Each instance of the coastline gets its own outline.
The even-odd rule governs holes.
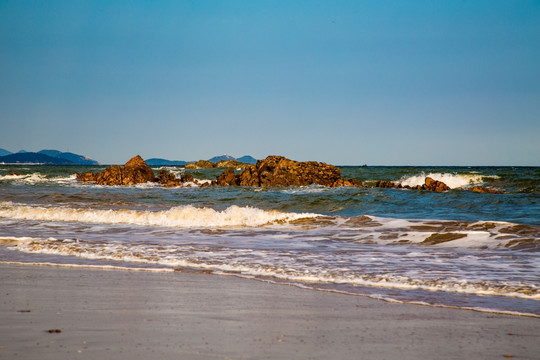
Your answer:
[[[478,359],[514,358],[535,360],[540,352],[540,319],[406,304],[390,303],[363,297],[309,290],[228,276],[183,272],[160,273],[80,268],[69,268],[0,264],[2,300],[0,304],[0,359],[16,358],[21,359],[87,359],[104,358],[127,359],[145,358],[178,359],[279,359],[283,358],[344,359],[356,358],[377,359],[415,359],[422,357],[441,359],[473,358]]]

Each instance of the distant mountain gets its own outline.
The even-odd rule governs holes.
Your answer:
[[[188,162],[186,161],[170,160],[158,158],[153,158],[149,159],[146,159],[145,162],[150,166],[184,166],[188,164]]]
[[[188,165],[186,164],[192,163],[191,161],[171,160],[160,158],[151,158],[144,161],[150,166],[178,166],[182,167]],[[207,160],[215,164],[221,161],[227,161],[231,160],[249,164],[254,164],[258,161],[256,159],[248,155],[242,157],[237,159],[229,155],[220,155]]]
[[[96,161],[87,157],[69,152],[61,152],[57,150],[42,150],[37,153],[46,155],[52,157],[68,160],[75,164],[80,165],[98,165],[100,164]]]
[[[13,153],[9,151],[2,148],[0,148],[0,156],[4,156],[12,154]]]
[[[236,159],[238,161],[244,163],[251,164],[255,164],[257,163],[257,159],[253,158],[252,156],[246,155]]]
[[[19,153],[2,156],[0,156],[0,163],[13,164],[34,164],[57,165],[77,165],[69,160],[56,157],[52,157],[44,154],[39,153],[27,152]]]
[[[229,155],[219,155],[221,156],[216,156],[209,159],[207,160],[214,163],[216,163],[225,160],[236,160],[235,158]]]

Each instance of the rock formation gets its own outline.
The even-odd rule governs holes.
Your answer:
[[[162,170],[159,174],[157,180],[158,183],[161,184],[166,187],[175,187],[182,186],[182,182],[181,179],[177,179],[175,175],[164,170]]]
[[[313,184],[317,184],[327,186],[363,186],[359,181],[341,179],[340,170],[335,166],[312,161],[306,162],[300,162],[291,160],[281,156],[270,156],[265,159],[257,161],[256,165],[249,165],[239,175],[235,175],[233,169],[229,168],[218,177],[217,184],[224,186],[236,185],[245,186],[265,187],[276,186],[304,186]]]
[[[139,155],[138,155],[128,161],[124,166],[112,165],[98,173],[86,172],[88,173],[77,173],[76,176],[79,181],[86,182],[94,182],[100,185],[131,185],[150,182],[156,182],[166,187],[180,187],[187,183],[191,183],[200,184],[191,174],[187,173],[178,178],[172,173],[162,170],[156,178],[153,171]],[[208,183],[205,183],[200,186],[208,186]]]
[[[222,186],[232,186],[239,185],[239,181],[235,173],[233,168],[227,168],[222,174],[217,177],[217,185]]]
[[[394,182],[381,180],[376,183],[375,187],[382,188],[397,188],[400,186],[393,183]]]
[[[435,180],[430,177],[425,177],[425,183],[422,185],[413,186],[413,187],[406,185],[404,186],[400,184],[396,184],[390,181],[386,181],[382,180],[376,183],[375,187],[384,188],[410,189],[425,190],[433,191],[437,192],[441,192],[450,190],[451,188],[444,183],[440,181]]]
[[[497,190],[491,189],[481,186],[473,186],[473,187],[465,189],[466,190],[467,190],[480,193],[501,194],[503,193]]]
[[[236,174],[233,167],[227,167],[225,171],[217,177],[216,181],[206,181],[201,184],[191,174],[187,173],[178,178],[173,174],[163,170],[156,177],[151,169],[141,157],[137,155],[128,161],[124,166],[112,165],[98,173],[77,173],[77,179],[83,182],[94,182],[100,185],[131,185],[149,182],[156,182],[166,187],[177,187],[182,186],[186,183],[194,183],[201,186],[240,186],[263,187],[304,186],[315,184],[333,187],[341,187],[348,186],[363,187],[362,182],[355,180],[341,178],[340,169],[332,165],[316,161],[302,162],[294,161],[281,156],[270,156],[263,160],[258,160],[255,165],[241,164],[246,167],[241,173]],[[390,181],[381,180],[376,183],[374,187],[385,188],[412,189],[444,192],[451,189],[444,183],[426,176],[424,185],[410,186],[403,186]],[[498,191],[480,186],[474,186],[469,188],[459,188],[457,189],[483,193],[502,194]],[[199,165],[208,165],[206,161],[199,161]],[[225,163],[232,165],[234,161],[226,160]]]
[[[132,185],[136,184],[156,181],[156,178],[152,170],[141,157],[138,155],[128,161],[124,166],[112,165],[101,172],[95,173],[90,172],[77,174],[77,179],[84,182],[92,181],[100,185]]]
[[[190,163],[185,166],[186,169],[207,169],[224,167],[235,168],[244,168],[247,164],[234,160],[222,160],[218,162],[214,163],[208,160],[200,160],[194,163]]]
[[[447,191],[451,189],[451,188],[444,183],[440,181],[435,180],[430,177],[426,177],[425,182],[425,183],[422,187],[422,189],[431,191],[440,192]]]
[[[396,184],[390,181],[386,181],[382,180],[377,182],[374,187],[385,188],[410,189],[425,190],[439,192],[444,192],[452,189],[444,183],[440,181],[435,180],[430,177],[426,177],[423,185],[419,185],[411,187],[407,185],[403,186],[400,184]],[[481,186],[473,186],[469,188],[457,188],[457,190],[473,191],[474,192],[496,194],[501,194],[503,193],[497,190],[491,189]]]
[[[215,164],[208,160],[200,160],[194,163],[190,163],[185,166],[186,169],[200,169],[213,168]]]
[[[214,167],[217,168],[223,167],[234,168],[243,168],[247,165],[243,163],[236,160],[222,160],[214,164]]]

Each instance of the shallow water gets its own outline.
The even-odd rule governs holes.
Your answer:
[[[370,296],[388,300],[540,316],[540,168],[372,167],[341,167],[343,177],[357,179],[368,185],[382,179],[409,186],[422,183],[427,175],[442,181],[454,189],[444,193],[412,190],[365,188],[328,188],[319,186],[276,188],[214,187],[163,188],[154,184],[120,187],[77,183],[74,172],[97,171],[100,167],[4,166],[0,167],[0,261],[142,268],[165,271],[189,268],[288,283],[309,288]],[[504,194],[481,194],[457,189],[473,185],[481,185],[501,190]],[[198,180],[213,180],[220,170],[191,170]],[[169,168],[178,175],[186,170]]]

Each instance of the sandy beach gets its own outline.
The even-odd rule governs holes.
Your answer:
[[[471,311],[389,303],[363,297],[321,292],[233,277],[193,273],[158,273],[131,271],[11,265],[2,264],[1,270],[0,334],[0,358],[5,359],[249,359],[387,359],[494,359],[501,358],[538,359],[540,352],[540,319],[484,313]]]

